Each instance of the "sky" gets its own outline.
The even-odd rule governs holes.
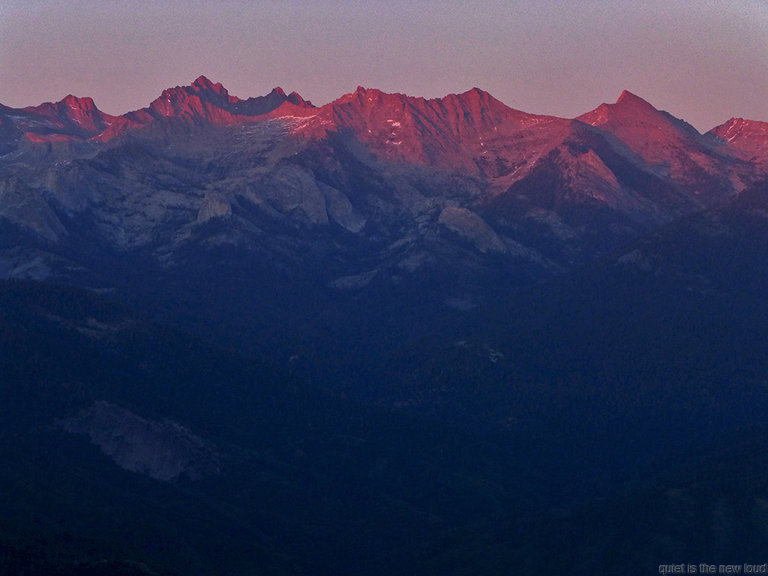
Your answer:
[[[571,118],[618,98],[624,88],[704,131],[735,117],[768,121],[768,0],[313,0],[218,0],[1,0],[0,5],[0,103],[16,108],[59,100],[68,94],[93,97],[100,110],[117,115],[149,105],[165,88],[189,84],[201,74],[224,85],[231,94],[242,98],[263,95],[278,85],[320,105],[353,91],[359,86],[432,98],[480,87],[516,110]]]

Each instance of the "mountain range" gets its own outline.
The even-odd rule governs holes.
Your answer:
[[[424,239],[427,231],[454,234],[482,253],[511,254],[540,268],[563,265],[564,254],[552,254],[540,246],[546,238],[577,252],[598,249],[587,221],[604,218],[599,244],[620,241],[681,216],[728,200],[763,177],[766,154],[764,145],[765,123],[733,119],[705,134],[625,91],[615,104],[605,104],[573,120],[527,114],[510,108],[479,89],[433,101],[361,88],[319,109],[295,93],[287,95],[278,87],[266,96],[241,100],[202,76],[189,86],[167,89],[146,108],[115,117],[101,113],[90,98],[65,97],[61,102],[20,109],[0,108],[0,149],[3,153],[4,193],[11,198],[25,190],[26,202],[4,202],[2,215],[21,227],[58,244],[72,221],[88,212],[103,224],[111,245],[135,247],[189,235],[204,223],[226,217],[233,221],[227,226],[245,235],[250,216],[242,216],[251,208],[277,225],[321,226],[366,238],[394,210],[409,214],[403,225],[421,222],[420,229],[387,238],[394,244]],[[157,182],[142,203],[151,205],[156,217],[138,222],[139,232],[124,214],[116,236],[101,211],[104,187],[121,187],[114,179],[127,162],[139,172],[169,172],[165,186]],[[147,162],[169,164],[164,170],[142,169]],[[163,235],[171,211],[180,219]],[[36,158],[57,158],[40,170]],[[189,191],[174,199],[174,185]],[[146,152],[151,158],[130,158]]]
[[[361,88],[321,107],[281,89],[243,100],[202,76],[189,85],[167,89],[145,108],[119,116],[104,115],[90,98],[73,97],[28,108],[0,107],[0,384],[8,403],[0,422],[0,450],[13,465],[0,478],[4,490],[19,497],[0,503],[0,569],[38,564],[29,574],[228,574],[232,573],[317,574],[507,574],[513,565],[525,573],[655,573],[663,563],[758,563],[767,542],[768,477],[763,471],[768,358],[762,345],[768,333],[768,122],[734,118],[705,134],[629,92],[572,120],[513,110],[480,88],[431,100]]]

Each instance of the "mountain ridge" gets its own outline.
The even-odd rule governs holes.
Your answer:
[[[146,107],[115,116],[101,112],[90,97],[79,98],[69,95],[57,102],[48,102],[23,108],[13,108],[0,104],[0,112],[5,118],[3,124],[15,125],[26,137],[37,143],[52,142],[63,140],[90,140],[107,141],[125,131],[137,129],[162,117],[184,117],[193,121],[205,121],[215,124],[247,123],[276,109],[286,101],[301,108],[315,108],[318,112],[328,109],[336,111],[362,94],[387,101],[398,100],[409,102],[414,108],[442,108],[442,112],[456,112],[445,107],[465,107],[461,112],[472,121],[498,123],[502,121],[498,111],[515,112],[520,122],[526,119],[565,119],[555,116],[530,114],[510,108],[488,93],[476,87],[459,94],[449,94],[441,98],[428,99],[397,93],[389,94],[376,89],[359,87],[354,91],[318,108],[295,91],[287,95],[280,87],[275,87],[269,94],[243,99],[231,95],[224,86],[201,75],[190,84],[166,89]],[[652,104],[625,89],[614,104],[602,104],[596,109],[573,118],[594,125],[600,125],[607,121],[599,119],[605,115],[613,116],[613,110],[642,110],[646,113],[655,112],[702,136],[696,129],[666,112],[659,112]],[[73,130],[73,123],[83,126],[84,131]],[[717,133],[725,123],[706,133]],[[468,117],[466,106],[471,103],[472,110]],[[78,110],[74,115],[69,109]]]

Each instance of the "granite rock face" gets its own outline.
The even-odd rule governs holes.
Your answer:
[[[56,425],[65,431],[85,435],[120,467],[163,481],[172,481],[183,476],[193,480],[220,473],[218,455],[212,446],[185,427],[168,419],[157,421],[149,420],[137,415],[126,409],[104,401],[97,401],[87,410],[77,416],[59,421]]]

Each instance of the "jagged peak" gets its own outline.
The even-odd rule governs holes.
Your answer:
[[[493,96],[488,92],[477,87],[474,87],[469,90],[463,93],[459,94],[459,96],[476,96],[480,97],[484,99],[493,98]]]
[[[297,92],[293,90],[290,94],[286,94],[285,90],[282,87],[278,86],[269,91],[271,92],[265,96],[252,98],[249,99],[250,102],[265,99],[272,102],[279,101],[280,103],[285,102],[289,102],[297,106],[314,107],[310,101],[306,100]]]
[[[768,143],[768,123],[760,121],[751,120],[738,117],[733,117],[724,123],[710,130],[708,134],[713,134],[729,143],[732,143],[737,140],[752,140],[757,139]]]
[[[607,103],[603,103],[595,109],[581,116],[593,114],[599,111],[603,113],[610,111],[617,111],[631,109],[642,109],[659,112],[654,106],[644,99],[628,90],[624,89],[621,93],[617,100],[613,104]]]
[[[202,74],[190,84],[185,86],[176,86],[171,88],[167,88],[162,91],[160,98],[181,98],[183,99],[196,93],[201,94],[210,93],[225,97],[230,97],[227,89],[220,83],[215,83]]]
[[[79,97],[72,94],[69,94],[60,101],[68,104],[72,103],[85,104],[93,105],[95,103],[91,97]]]
[[[768,125],[768,123],[763,121],[749,119],[741,117],[732,117],[727,121],[717,128],[724,126],[729,127],[733,126],[748,127],[760,127]]]
[[[456,122],[474,126],[472,130],[481,125],[489,126],[500,124],[507,121],[522,122],[540,122],[552,117],[538,116],[519,111],[509,107],[495,98],[487,91],[474,87],[459,94],[453,93],[437,98],[427,98],[411,96],[401,93],[387,93],[380,90],[358,86],[354,92],[345,95],[329,104],[330,109],[349,106],[374,113],[375,109],[380,109],[381,113],[388,117],[397,109],[408,115],[425,115],[433,119],[428,122],[440,122],[444,120],[452,126],[451,130],[463,133],[463,129]],[[450,110],[450,117],[440,118]]]
[[[685,122],[657,109],[644,99],[627,90],[623,90],[621,94],[614,104],[603,103],[593,110],[576,118],[580,121],[596,127],[610,122],[623,122],[629,120],[641,118],[654,123],[660,122],[677,124],[683,126]],[[691,130],[696,131],[691,126]]]
[[[438,100],[449,100],[453,98],[457,98],[462,101],[476,102],[483,105],[492,104],[501,104],[506,107],[506,106],[488,92],[476,87],[474,87],[469,90],[458,94],[450,94]]]
[[[92,135],[94,131],[98,131],[104,127],[103,123],[113,117],[100,111],[96,106],[92,98],[88,97],[79,97],[69,94],[57,102],[46,102],[36,106],[27,107],[22,110],[26,113],[45,118],[41,126],[47,126],[47,130],[51,130],[58,135],[58,130],[62,130],[67,126],[75,130],[78,138],[85,134]]]
[[[201,75],[192,82],[192,86],[206,87],[208,88],[213,87],[214,84],[205,75]]]
[[[616,102],[617,105],[641,105],[653,108],[651,104],[642,98],[626,89],[622,91],[622,92]]]
[[[310,107],[314,107],[311,101],[304,99],[297,91],[292,91],[287,97],[288,101],[296,105]]]
[[[614,104],[603,103],[595,109],[580,116],[579,119],[591,124],[600,123],[607,121],[609,117],[615,117],[615,115],[629,112],[633,114],[642,111],[642,112],[661,113],[652,104],[628,90],[623,90]]]
[[[191,86],[199,90],[203,90],[210,91],[223,95],[228,94],[228,92],[221,83],[214,83],[204,75],[200,75],[191,85]]]
[[[531,114],[508,106],[488,92],[478,87],[473,88],[459,94],[451,94],[435,100],[444,104],[453,103],[464,107],[468,107],[481,117],[485,117],[489,121],[498,122],[511,119],[520,122],[537,123],[556,119],[552,116]]]
[[[732,117],[725,122],[711,129],[710,132],[715,133],[719,133],[728,130],[732,130],[736,128],[740,128],[748,124],[750,122],[741,117]]]
[[[71,109],[92,113],[100,112],[95,104],[94,100],[90,97],[79,97],[69,94],[57,104],[66,106]]]
[[[374,88],[367,88],[362,86],[358,86],[353,94],[353,95],[358,96],[366,96],[370,97],[381,96],[390,96],[400,98],[406,98],[405,94],[395,93],[390,93]]]
[[[456,94],[452,93],[443,97],[433,98],[428,98],[412,96],[398,92],[386,92],[376,88],[367,88],[363,86],[357,86],[354,92],[345,95],[336,100],[336,102],[344,102],[356,98],[364,97],[371,98],[381,98],[427,102],[437,102],[456,98],[460,100],[466,100],[475,99],[481,101],[492,101],[499,102],[489,93],[479,88],[474,87],[464,92]]]
[[[23,110],[30,111],[40,111],[47,110],[52,111],[60,109],[63,106],[90,111],[98,111],[94,101],[91,97],[79,97],[69,94],[57,102],[45,102],[35,106],[30,106],[23,108]]]
[[[404,98],[406,97],[401,94],[389,94],[377,89],[369,88],[362,86],[358,86],[355,91],[344,95],[329,104],[334,105],[347,104],[356,101],[364,105],[368,105],[365,103],[371,103],[383,97]]]

